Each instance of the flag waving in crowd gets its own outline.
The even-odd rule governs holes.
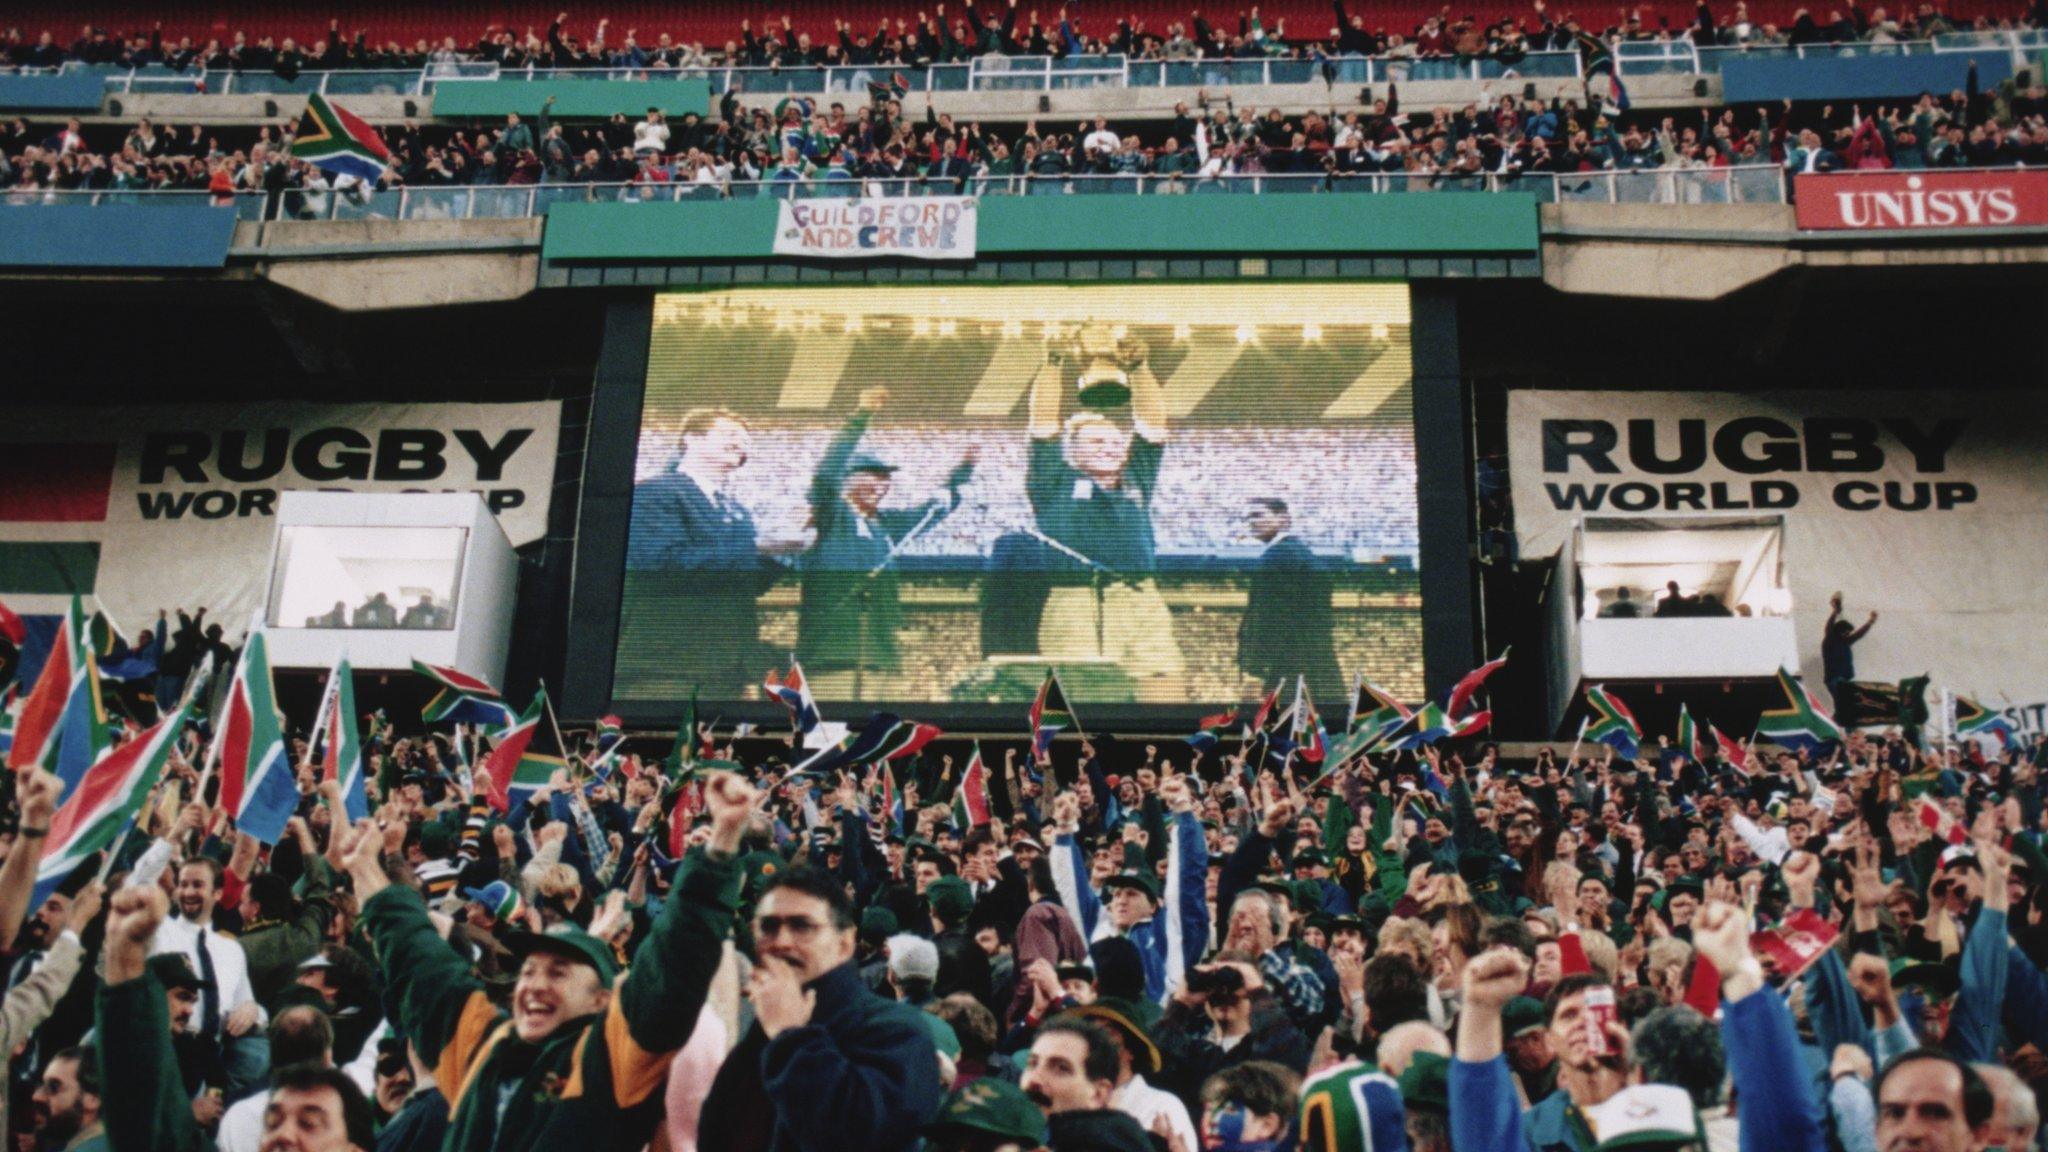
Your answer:
[[[1778,686],[1784,694],[1786,707],[1763,712],[1757,724],[1757,734],[1783,746],[1798,750],[1817,751],[1840,743],[1844,738],[1843,731],[1805,686],[1790,673],[1780,668],[1777,676]]]
[[[1584,732],[1586,738],[1613,747],[1623,758],[1634,759],[1638,754],[1643,737],[1642,729],[1622,699],[1597,684],[1586,691],[1587,703],[1592,713],[1591,722]]]
[[[512,724],[501,732],[483,766],[491,806],[503,814],[524,803],[536,791],[549,785],[556,771],[566,768],[567,762],[546,692],[538,690],[525,712]]]
[[[230,689],[220,737],[215,745],[220,773],[222,806],[235,815],[238,827],[264,844],[277,844],[300,799],[275,695],[264,632],[252,632],[242,652]]]
[[[313,755],[323,781],[335,781],[340,784],[348,818],[353,821],[368,818],[370,812],[364,777],[364,756],[358,728],[352,669],[346,656],[341,656],[330,673],[313,728]],[[460,749],[461,741],[459,735],[455,746]]]
[[[324,96],[314,93],[308,97],[306,108],[291,142],[291,156],[337,176],[347,176],[368,183],[374,183],[382,177],[392,162],[391,153],[377,130],[359,117],[327,101]]]
[[[40,908],[66,879],[96,854],[111,849],[135,819],[175,751],[188,712],[182,706],[98,760],[54,814],[37,868],[33,904]]]
[[[434,665],[414,660],[413,670],[438,686],[436,694],[422,710],[422,721],[428,724],[463,723],[487,727],[497,727],[513,723],[514,716],[497,689],[484,680],[451,667]]]
[[[822,720],[800,664],[793,657],[786,677],[772,670],[768,673],[764,687],[769,697],[777,701],[789,714],[792,728],[800,737],[814,731]]]
[[[1681,702],[1676,734],[1675,747],[1678,752],[1696,763],[1706,763],[1705,748],[1693,719],[1686,704]]]
[[[86,637],[86,619],[81,601],[74,596],[67,613],[60,618],[55,637],[36,683],[20,704],[7,763],[10,769],[42,768],[58,775],[67,798],[107,746],[107,720],[95,662]]]
[[[1056,672],[1049,669],[1029,710],[1030,728],[1033,734],[1033,757],[1044,756],[1056,735],[1067,728],[1076,726],[1075,719],[1068,705]]]

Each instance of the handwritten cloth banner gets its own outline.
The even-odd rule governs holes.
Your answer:
[[[773,251],[776,255],[834,259],[908,258],[926,260],[971,260],[976,256],[978,207],[975,197],[908,197],[904,198],[787,200],[780,203]]]

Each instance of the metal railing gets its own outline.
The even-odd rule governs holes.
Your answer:
[[[438,219],[519,217],[545,214],[551,204],[716,202],[721,200],[947,196],[1238,195],[1390,194],[1524,192],[1541,202],[1678,203],[1784,203],[1788,184],[1781,167],[1763,167],[1460,176],[1418,173],[1213,175],[1019,175],[972,177],[965,180],[820,178],[709,183],[643,183],[506,187],[402,188],[358,195],[343,193],[286,194],[282,215],[304,219]]]
[[[518,219],[545,215],[552,205],[568,203],[630,204],[851,197],[912,197],[968,194],[984,196],[1446,194],[1504,192],[1528,193],[1542,203],[1785,203],[1788,180],[1779,165],[1716,168],[1679,168],[1596,172],[1456,175],[1420,173],[1189,175],[1016,175],[973,177],[964,180],[826,178],[693,183],[546,184],[513,186],[426,186],[385,189],[287,190],[278,195],[274,217],[289,220],[396,220]],[[0,207],[57,204],[189,205],[216,199],[207,191],[60,191],[0,190]],[[264,219],[270,203],[266,194],[243,192],[221,205],[243,219]]]
[[[1614,47],[1615,68],[1624,76],[1718,74],[1729,59],[1863,59],[1993,52],[2009,53],[2015,68],[2027,66],[2027,55],[2048,48],[2048,30],[2017,30],[1941,34],[1929,40],[1903,41],[1849,41],[1837,43],[1722,45],[1697,46],[1689,39],[1621,42]]]
[[[984,55],[962,63],[913,68],[879,65],[774,68],[737,66],[552,68],[503,68],[495,63],[435,62],[419,69],[305,70],[289,78],[267,71],[212,71],[152,65],[125,69],[71,62],[56,71],[98,71],[106,91],[117,94],[167,92],[219,95],[430,95],[440,84],[476,80],[546,80],[641,81],[653,79],[705,79],[716,93],[731,90],[753,95],[852,95],[865,101],[871,88],[892,86],[899,78],[914,92],[1060,91],[1102,87],[1211,87],[1324,83],[1369,84],[1434,80],[1471,81],[1524,77],[1576,78],[1584,73],[1579,52],[1522,53],[1509,57],[1379,57],[1208,59],[1185,61],[1133,60],[1121,55],[1050,57]]]
[[[228,198],[217,197],[209,191],[176,189],[64,190],[22,188],[18,186],[0,190],[0,207],[77,206],[127,205],[157,208],[217,204],[224,210],[232,210],[239,220],[260,220],[265,217],[266,194],[259,192],[239,192]]]

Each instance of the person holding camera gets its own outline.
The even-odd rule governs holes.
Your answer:
[[[1271,1061],[1305,1075],[1312,1044],[1292,1020],[1283,1004],[1266,983],[1256,958],[1244,952],[1226,950],[1189,972],[1185,987],[1175,993],[1152,1034],[1163,1059],[1160,1086],[1175,1092],[1199,1115],[1202,1086],[1216,1073],[1249,1061]]]

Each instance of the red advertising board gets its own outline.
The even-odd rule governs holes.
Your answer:
[[[2003,169],[1997,170],[1882,170],[1796,176],[1795,185],[1797,226],[1803,230],[1895,230],[2004,228],[2048,225],[2048,170]]]

